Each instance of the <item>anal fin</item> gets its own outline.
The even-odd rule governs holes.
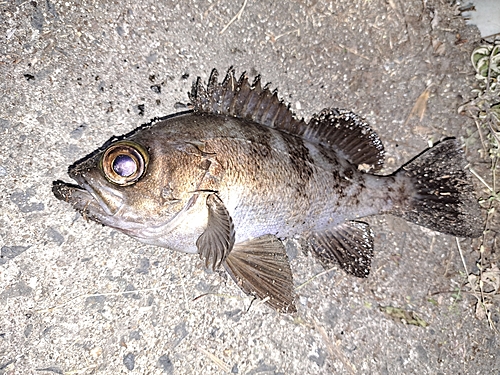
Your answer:
[[[272,235],[266,235],[258,238],[235,244],[233,250],[229,254],[223,264],[228,272],[242,290],[247,294],[255,296],[261,299],[268,298],[267,303],[272,307],[281,312],[288,313],[296,312],[296,308],[294,302],[294,291],[292,275],[287,256],[284,246],[280,240]]]
[[[337,261],[346,272],[355,276],[364,278],[368,276],[371,266],[371,260],[373,256],[373,236],[370,228],[367,223],[354,221],[348,221],[326,231],[314,234],[309,238],[314,254],[324,266],[329,267]]]

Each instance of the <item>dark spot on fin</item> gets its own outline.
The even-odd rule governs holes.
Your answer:
[[[325,267],[330,267],[337,261],[346,272],[355,276],[363,278],[369,275],[373,253],[373,236],[370,228],[367,223],[354,221],[347,221],[327,231],[313,234],[309,239],[315,255]]]
[[[292,313],[297,311],[294,302],[294,291],[292,275],[285,249],[281,241],[273,235],[266,235],[261,237],[240,243],[235,245],[233,249],[226,259],[224,265],[227,271],[244,292],[262,299],[269,297],[267,303],[278,311],[286,313]]]
[[[382,143],[378,136],[365,121],[359,116],[349,111],[340,109],[325,109],[312,117],[303,136],[308,139],[316,139],[321,144],[332,148],[352,164],[360,167],[365,171],[373,172],[381,169],[384,162],[384,148]]]
[[[201,258],[205,260],[206,267],[214,269],[218,267],[231,251],[233,247],[235,239],[235,234],[233,222],[228,212],[220,198],[214,194],[209,194],[206,201],[208,209],[208,221],[206,229],[198,239],[196,243]]]
[[[349,111],[337,109],[326,109],[314,116],[308,124],[297,118],[286,104],[280,100],[276,90],[270,92],[268,83],[262,88],[260,75],[256,77],[251,85],[245,72],[236,81],[234,68],[230,68],[223,81],[219,84],[217,70],[213,70],[205,88],[200,77],[194,82],[189,96],[195,113],[206,113],[230,116],[249,120],[293,135],[302,137],[312,143],[321,144],[341,153],[348,161],[357,166],[363,166],[365,170],[377,171],[382,167],[384,159],[384,150],[381,142],[377,135],[363,119]]]
[[[407,178],[411,193],[406,199],[406,204],[389,212],[417,224],[441,232],[461,237],[478,237],[483,233],[484,223],[481,213],[480,207],[474,195],[474,190],[470,175],[465,169],[466,161],[459,144],[454,138],[448,138],[438,143],[433,147],[423,152],[405,165],[394,174],[398,178]]]

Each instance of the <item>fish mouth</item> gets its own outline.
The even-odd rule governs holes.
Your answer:
[[[120,193],[100,184],[95,187],[91,186],[85,179],[80,176],[74,176],[73,178],[78,184],[69,183],[59,180],[53,182],[52,191],[56,198],[71,204],[73,208],[82,213],[83,216],[90,219],[104,224],[109,225],[109,220],[119,212],[123,205],[123,197]]]
[[[79,185],[67,183],[58,179],[57,181],[53,181],[52,191],[56,198],[62,201],[69,203],[78,211],[88,217],[92,217],[91,212],[95,212],[102,211],[101,214],[105,213],[91,194]],[[99,219],[94,221],[100,221]]]

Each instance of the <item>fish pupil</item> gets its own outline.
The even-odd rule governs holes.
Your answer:
[[[119,176],[124,177],[129,177],[137,171],[137,165],[135,161],[131,156],[127,155],[118,155],[114,160],[112,165],[113,169]]]

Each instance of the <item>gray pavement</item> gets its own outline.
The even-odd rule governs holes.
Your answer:
[[[326,274],[301,240],[287,243],[298,294],[298,314],[282,315],[246,297],[225,273],[206,272],[198,257],[141,244],[120,233],[87,221],[51,194],[52,180],[65,179],[68,165],[94,150],[111,136],[123,134],[152,119],[184,109],[192,81],[199,75],[206,79],[212,67],[224,72],[230,65],[271,82],[299,116],[309,117],[327,106],[347,108],[365,117],[378,133],[387,150],[385,173],[391,172],[439,138],[452,135],[464,140],[470,161],[477,162],[479,145],[474,120],[457,114],[457,107],[470,97],[475,78],[468,57],[481,38],[476,27],[466,26],[455,5],[440,0],[302,1],[204,1],[0,0],[0,374],[334,374],[500,374],[499,339],[486,320],[475,317],[475,297],[464,288],[465,274],[455,238],[427,230],[386,215],[368,219],[375,234],[375,256],[371,277],[359,280],[335,268]],[[469,270],[474,270],[478,241],[459,240]],[[388,314],[388,306],[406,311],[406,322],[416,315],[428,326],[411,325]],[[411,112],[420,96],[422,106]],[[497,311],[492,317],[495,325],[499,318]]]

